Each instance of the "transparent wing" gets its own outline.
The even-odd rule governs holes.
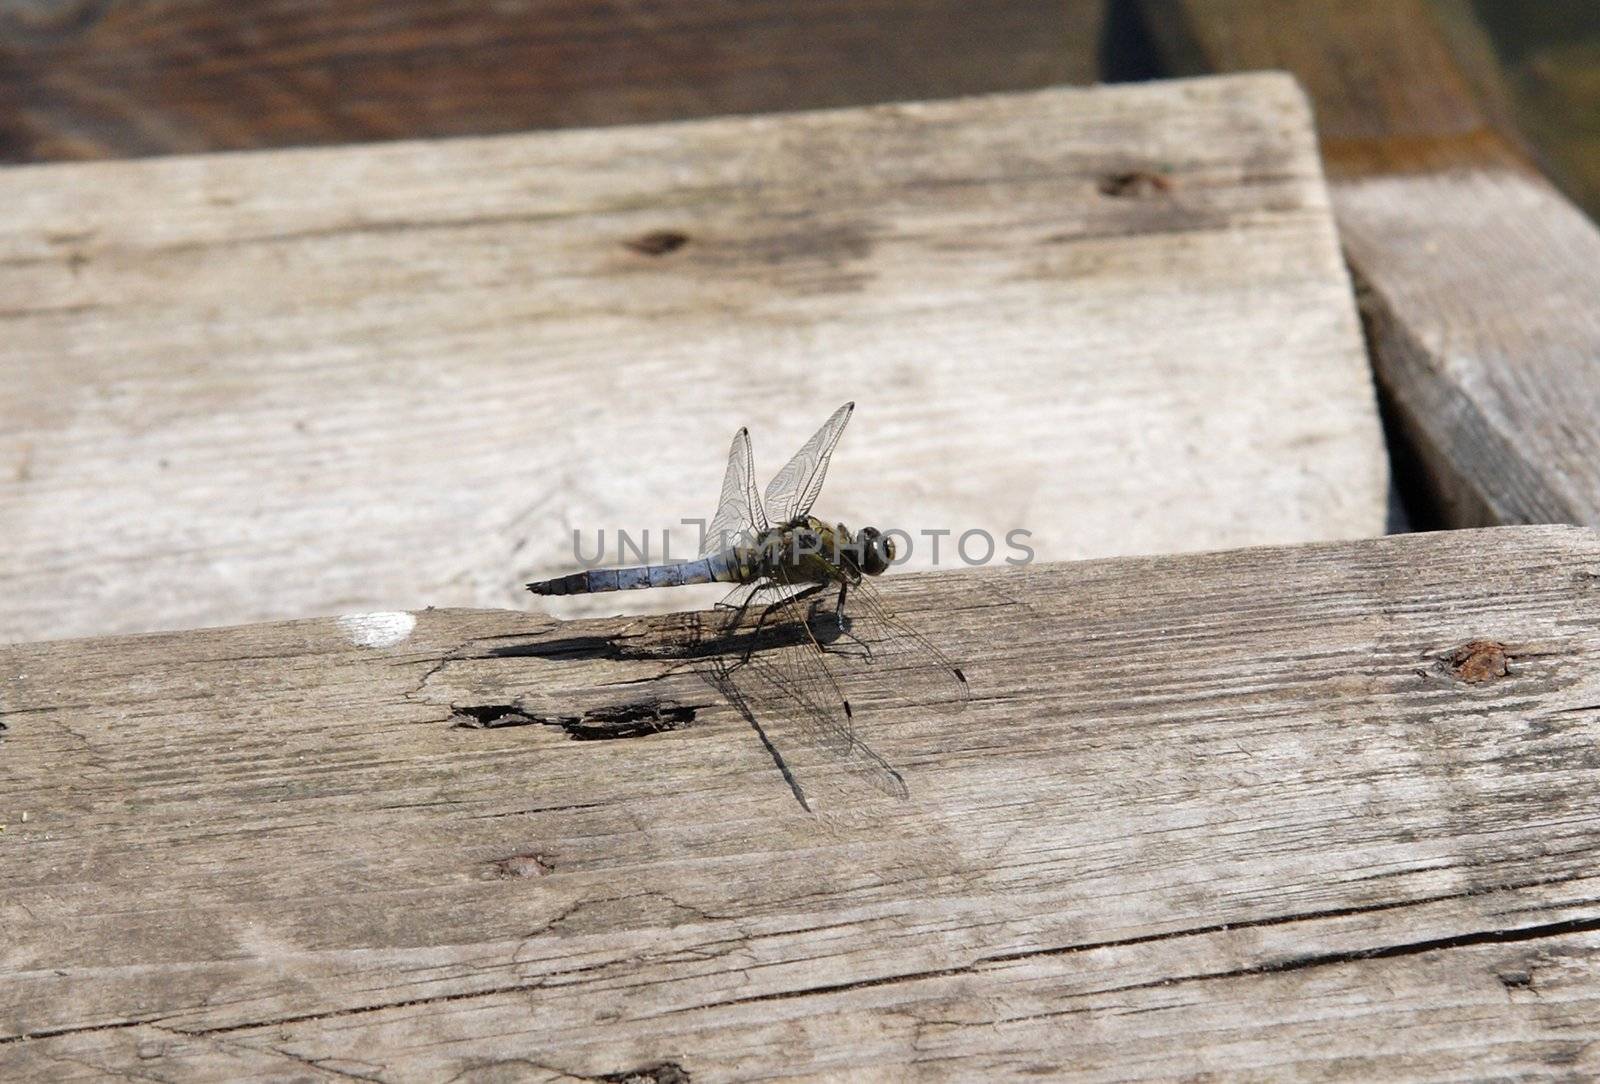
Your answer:
[[[700,556],[716,553],[747,538],[752,540],[767,530],[769,525],[762,503],[755,486],[753,456],[748,430],[742,427],[733,438],[717,511],[708,525]]]
[[[970,685],[961,667],[924,635],[893,611],[869,579],[864,577],[849,587],[844,608],[846,629],[830,647],[829,653],[840,658],[850,657],[852,684],[857,667],[873,688],[887,692],[893,698],[928,707],[945,714],[962,712],[971,700]]]
[[[737,588],[724,602],[723,650],[710,657],[707,676],[766,737],[769,732],[777,739],[773,754],[799,797],[801,792],[782,759],[782,747],[790,738],[843,761],[848,768],[888,795],[903,798],[909,795],[902,776],[856,736],[851,705],[829,668],[828,658],[810,624],[811,600],[819,594],[808,586],[773,578]],[[825,610],[818,618],[819,625],[833,625],[832,610]]]
[[[787,524],[808,515],[822,487],[831,455],[853,411],[854,403],[850,402],[840,407],[770,481],[765,491],[765,508],[777,524]]]

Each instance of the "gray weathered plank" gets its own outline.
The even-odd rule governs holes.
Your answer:
[[[1380,378],[1432,478],[1442,512],[1457,525],[1558,522],[1600,525],[1600,239],[1600,230],[1545,181],[1502,169],[1344,181],[1336,191],[1342,237],[1362,287],[1381,363]]]
[[[1303,97],[1287,78],[1265,75],[1136,87],[1065,90],[815,114],[338,149],[0,170],[0,418],[0,641],[431,605],[515,606],[522,580],[571,567],[571,529],[660,529],[710,514],[730,433],[748,423],[767,471],[842,400],[862,405],[837,459],[822,512],[911,528],[1028,528],[1045,560],[1381,534],[1387,470],[1360,333]]]
[[[1076,1069],[1085,1079],[1163,1078],[1208,1070],[1263,1078],[1593,1075],[1600,1031],[1597,729],[1600,725],[1600,534],[1571,528],[1524,528],[889,579],[884,591],[966,665],[977,695],[964,716],[933,715],[908,697],[858,712],[870,743],[907,776],[909,800],[882,798],[832,761],[798,759],[825,811],[804,814],[739,715],[645,647],[677,617],[564,623],[513,612],[431,611],[194,632],[0,647],[0,806],[6,878],[0,901],[0,1074],[19,1080],[141,1072],[164,1079],[353,1074],[380,1080],[593,1078],[671,1062],[702,1081],[866,1073],[954,1078]],[[623,740],[575,741],[548,724],[469,730],[452,725],[468,707],[501,703],[552,716],[663,698],[695,706],[691,725]]]
[[[1509,125],[1507,96],[1465,0],[1142,0],[1141,6],[1173,73],[1286,68],[1302,79],[1316,107],[1338,223],[1371,320],[1377,374],[1432,481],[1444,521],[1453,526],[1560,521],[1600,527],[1600,241],[1600,230],[1529,166]]]

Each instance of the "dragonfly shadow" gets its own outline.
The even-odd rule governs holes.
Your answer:
[[[698,670],[699,676],[738,712],[754,731],[800,807],[810,814],[816,812],[802,782],[783,749],[789,739],[798,737],[803,746],[828,750],[833,760],[886,795],[905,800],[910,794],[902,776],[861,740],[852,736],[843,741],[819,729],[814,719],[796,713],[785,692],[772,686],[760,669],[737,663],[727,666],[708,665]]]
[[[825,658],[870,657],[865,644],[853,636],[850,617],[840,617],[832,607],[814,606],[788,610],[787,619],[771,624],[734,617],[728,629],[697,662],[693,669],[747,720],[800,805],[808,812],[816,812],[790,756],[801,748],[816,751],[888,796],[904,799],[909,793],[902,776],[855,734],[849,699],[828,673]]]
[[[841,660],[868,656],[864,645],[853,637],[851,619],[826,606],[795,607],[771,622],[723,611],[679,614],[639,623],[608,635],[571,635],[500,645],[483,652],[483,658],[524,658],[557,661],[651,661],[668,664],[666,673],[686,671],[702,679],[751,726],[801,808],[814,813],[813,804],[788,756],[802,749],[820,750],[884,794],[904,799],[908,793],[902,777],[856,736],[850,725],[848,701],[830,705],[828,680],[810,676],[806,668],[818,666],[817,650]]]
[[[759,630],[724,628],[719,620],[706,621],[700,613],[670,615],[677,619],[641,632],[623,632],[612,635],[576,635],[494,647],[482,653],[483,658],[532,658],[569,661],[700,660],[730,656],[741,659],[759,653],[803,648],[813,641],[831,650],[849,653],[851,619],[847,615],[841,624],[831,610],[810,613],[806,628],[793,621],[775,622]]]

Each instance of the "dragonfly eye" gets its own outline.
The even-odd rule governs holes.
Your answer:
[[[869,575],[879,575],[888,570],[894,559],[894,547],[892,538],[884,537],[876,528],[864,527],[860,533],[859,538],[862,548],[861,570]]]

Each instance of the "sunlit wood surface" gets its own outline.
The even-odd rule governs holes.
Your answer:
[[[1596,1075],[1600,1030],[1597,738],[1600,734],[1600,536],[1574,528],[1511,528],[1286,548],[889,578],[884,594],[966,668],[975,695],[963,715],[939,714],[914,674],[856,702],[857,734],[904,776],[911,796],[897,801],[863,784],[848,765],[777,740],[818,811],[804,812],[748,723],[658,647],[679,634],[681,617],[561,623],[511,611],[427,611],[0,648],[0,813],[6,884],[0,894],[0,1072],[9,1082],[152,1076],[162,1079],[566,1080],[1040,1076],[1130,1080],[1215,1075],[1352,1080]],[[603,741],[581,727],[626,717],[664,720]]]
[[[5,297],[0,352],[0,641],[88,635],[430,605],[527,606],[521,582],[574,569],[573,531],[634,537],[676,528],[677,557],[695,544],[682,519],[712,515],[731,434],[748,424],[765,478],[844,400],[859,403],[816,511],[831,521],[901,528],[920,540],[912,565],[932,563],[931,530],[957,535],[988,530],[1002,559],[1019,528],[1040,560],[1369,536],[1383,531],[1387,469],[1366,357],[1303,96],[1285,76],[1262,75],[1156,85],[1066,90],[775,117],[318,150],[14,168],[0,173],[0,296]],[[686,605],[636,593],[589,600],[594,607]]]

